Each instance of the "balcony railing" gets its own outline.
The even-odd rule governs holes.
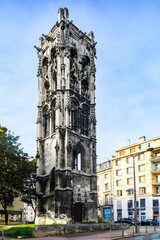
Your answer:
[[[158,156],[152,155],[150,160],[153,162],[160,162],[160,156]]]
[[[160,190],[158,191],[153,192],[153,196],[160,196]]]
[[[151,172],[156,174],[159,173],[160,173],[160,167],[156,168],[158,167],[152,167],[152,168]]]
[[[158,181],[157,182],[154,178],[152,181],[152,185],[160,185],[160,180]]]

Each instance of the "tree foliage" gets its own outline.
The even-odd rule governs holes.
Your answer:
[[[22,148],[20,148],[21,144],[17,142],[19,138],[18,136],[13,136],[15,135],[6,129],[8,128],[0,126],[0,203],[1,203],[5,213],[5,218],[6,224],[8,223],[7,214],[7,205],[11,202],[13,202],[14,198],[20,196],[23,198],[24,190],[26,187],[30,188],[29,185],[31,185],[29,181],[29,179],[35,177],[35,170],[36,168],[35,161],[30,161],[28,154],[24,153]]]

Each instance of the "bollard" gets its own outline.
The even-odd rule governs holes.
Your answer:
[[[147,224],[146,226],[146,233],[148,233]]]
[[[124,228],[122,228],[122,236],[124,236]]]
[[[110,238],[112,238],[112,229],[110,227]]]
[[[156,232],[156,225],[154,225],[154,232]]]
[[[2,240],[4,240],[4,230],[2,230]]]
[[[132,225],[133,233],[134,236],[134,225]]]

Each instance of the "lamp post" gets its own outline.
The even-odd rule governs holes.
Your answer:
[[[132,155],[133,154],[129,154],[133,157],[133,171],[134,185],[134,212],[135,226],[135,233],[138,233],[137,222],[137,206],[136,191],[136,183],[135,168],[135,157],[140,155],[147,151],[152,151],[155,149],[153,148],[148,148],[147,150],[138,154]]]

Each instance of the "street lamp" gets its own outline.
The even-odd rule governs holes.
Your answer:
[[[133,171],[134,185],[134,212],[135,226],[135,233],[138,233],[137,224],[137,206],[136,191],[136,184],[135,169],[135,157],[140,155],[147,151],[152,151],[155,149],[153,148],[148,148],[147,150],[138,154],[132,155],[133,154],[129,154],[133,157]]]

